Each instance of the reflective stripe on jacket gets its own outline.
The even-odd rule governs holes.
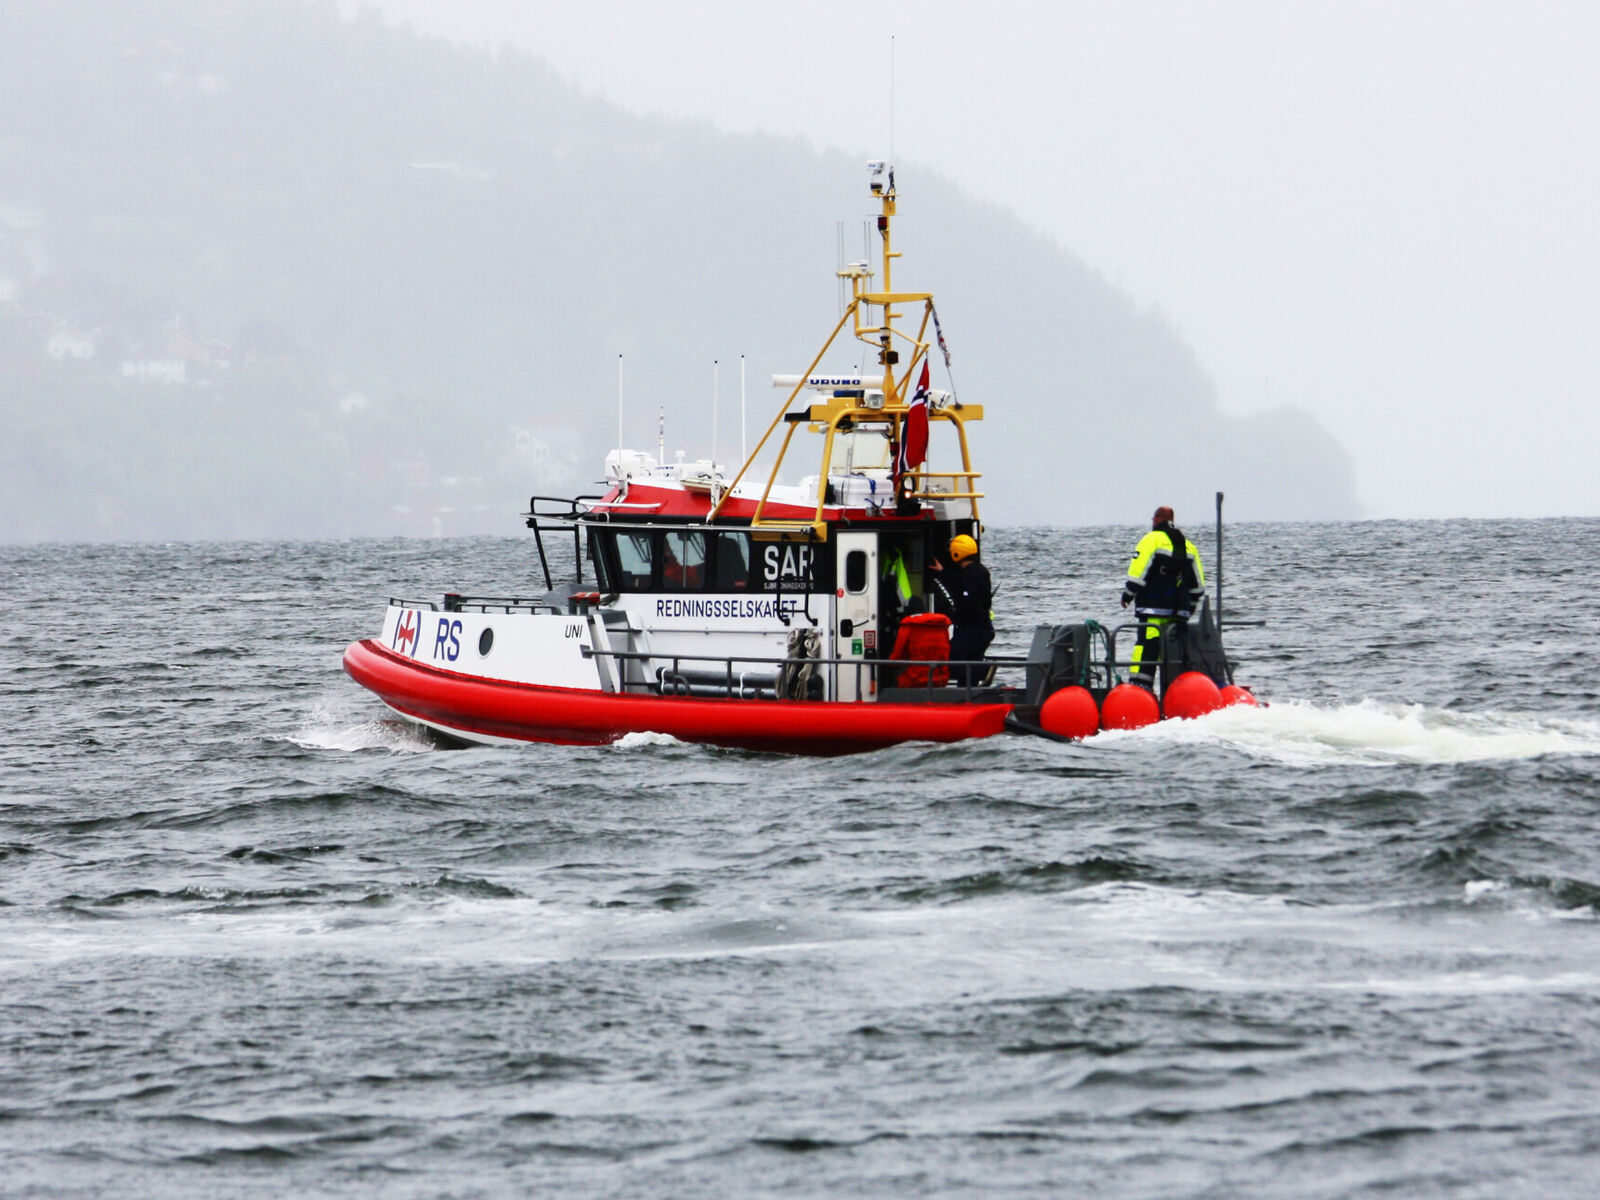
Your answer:
[[[1150,531],[1140,541],[1128,569],[1125,591],[1134,598],[1137,614],[1156,616],[1189,616],[1205,591],[1205,580],[1202,562],[1195,544],[1184,537],[1186,552],[1180,564],[1174,553],[1173,533],[1182,538],[1182,532],[1165,526]]]

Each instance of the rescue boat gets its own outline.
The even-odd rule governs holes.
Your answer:
[[[951,742],[1012,732],[1081,739],[1103,728],[1135,728],[1166,716],[1196,716],[1228,702],[1255,702],[1234,680],[1209,597],[1192,619],[1164,639],[1158,677],[1145,687],[1126,679],[1137,622],[1040,624],[1026,656],[989,656],[962,672],[946,660],[891,661],[901,591],[923,594],[956,534],[982,541],[980,474],[973,465],[966,429],[984,410],[930,384],[935,355],[950,363],[932,292],[895,290],[892,226],[898,204],[893,169],[869,163],[881,258],[842,265],[836,273],[850,297],[836,326],[801,374],[774,378],[787,397],[737,471],[620,448],[606,455],[604,492],[575,498],[532,496],[524,522],[533,532],[545,590],[535,597],[489,597],[450,593],[437,600],[390,599],[380,636],[355,642],[344,652],[344,670],[398,715],[457,742],[606,744],[638,732],[755,751],[828,755],[872,750],[907,741]],[[818,468],[792,484],[779,475],[808,440],[821,451]],[[573,546],[573,576],[559,584],[551,577],[552,535]],[[836,371],[822,365],[854,339],[858,366]],[[1213,575],[1220,610],[1220,560]]]

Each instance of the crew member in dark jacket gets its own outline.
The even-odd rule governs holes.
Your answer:
[[[951,681],[958,685],[973,686],[981,682],[986,672],[977,664],[994,639],[995,632],[992,620],[992,584],[989,572],[979,559],[977,542],[970,535],[960,534],[949,542],[949,557],[953,567],[948,571],[936,560],[929,564],[938,576],[931,581],[940,607],[950,615],[954,627],[951,641]],[[975,664],[970,666],[957,665],[964,660]]]
[[[1206,589],[1203,567],[1197,548],[1173,524],[1176,515],[1171,507],[1163,505],[1154,510],[1151,531],[1141,538],[1129,567],[1121,602],[1124,609],[1132,603],[1141,622],[1139,638],[1132,652],[1133,682],[1152,689],[1156,666],[1160,662],[1163,636],[1176,623],[1186,622],[1198,605]]]

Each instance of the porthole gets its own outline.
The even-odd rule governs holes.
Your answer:
[[[478,643],[478,650],[480,657],[487,656],[492,647],[494,639],[494,634],[492,628],[486,627],[480,635]]]

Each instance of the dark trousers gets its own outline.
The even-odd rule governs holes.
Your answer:
[[[1169,630],[1181,634],[1186,619],[1179,617],[1145,617],[1140,627],[1139,636],[1131,655],[1133,681],[1149,688],[1155,688],[1156,668],[1161,664],[1164,650],[1163,641]],[[1182,646],[1181,640],[1176,644]]]
[[[953,663],[950,670],[951,684],[958,686],[976,686],[982,683],[987,669],[979,665],[966,666],[956,665],[960,660],[981,660],[995,636],[993,627],[957,627],[952,631],[950,657]]]

